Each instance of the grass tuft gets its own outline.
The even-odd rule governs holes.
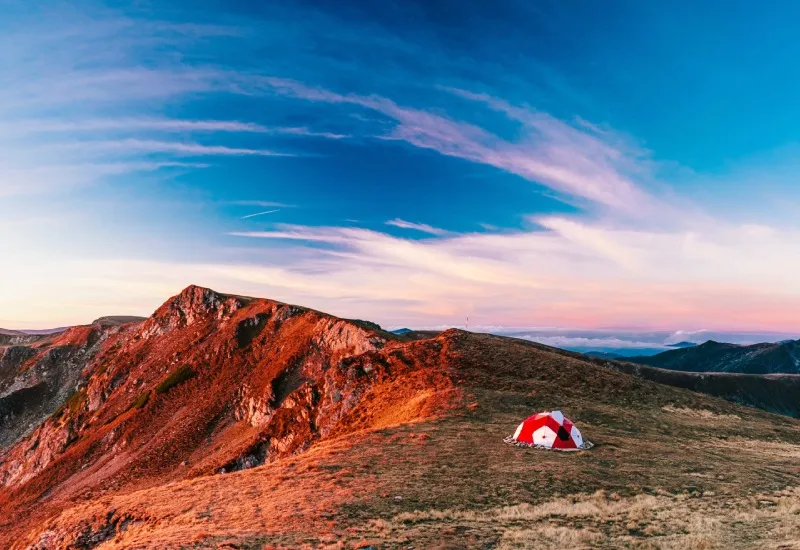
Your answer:
[[[187,365],[183,365],[173,371],[160,383],[156,386],[155,391],[158,395],[166,393],[174,387],[194,377],[196,374],[191,367]]]
[[[136,400],[132,403],[131,408],[140,409],[144,407],[148,403],[150,394],[148,392],[144,392],[138,396]]]
[[[80,390],[73,392],[55,414],[60,417],[67,413],[68,413],[70,417],[74,417],[86,400],[87,395],[85,389],[80,389]]]

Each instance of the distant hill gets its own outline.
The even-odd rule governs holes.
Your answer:
[[[92,325],[113,326],[117,326],[132,323],[137,323],[145,321],[146,317],[132,316],[105,316],[97,319],[92,322]]]
[[[715,372],[757,374],[800,374],[800,341],[792,341],[777,343],[764,343],[747,346],[709,341],[701,345],[668,351],[652,356],[640,356],[626,358],[632,362],[672,370],[690,372]]]
[[[672,344],[668,344],[667,347],[678,348],[688,348],[695,347],[698,345],[695,343],[686,341],[682,341],[677,343]]]
[[[390,331],[391,334],[401,337],[404,340],[420,340],[433,338],[439,335],[442,331],[422,330],[415,330],[407,328],[401,328]]]
[[[38,335],[48,335],[57,334],[65,331],[68,327],[59,327],[59,328],[31,330],[14,330],[4,329],[0,328],[0,335],[13,336]]]
[[[607,359],[620,359],[624,357],[623,355],[617,353],[600,351],[588,351],[583,354],[592,357]]]

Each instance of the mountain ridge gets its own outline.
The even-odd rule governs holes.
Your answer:
[[[672,370],[698,372],[717,372],[751,374],[800,374],[800,341],[796,340],[776,343],[761,343],[747,346],[743,345],[723,343],[711,340],[694,347],[671,350],[652,356],[641,356],[625,358],[630,362]]]
[[[95,335],[101,346],[84,362],[71,370],[83,373],[75,391],[52,416],[0,455],[0,485],[15,492],[20,500],[39,499],[44,492],[75,495],[87,490],[99,479],[111,487],[159,483],[178,476],[190,477],[244,469],[306,449],[315,439],[427,417],[446,404],[455,390],[444,372],[393,351],[393,343],[383,331],[300,307],[267,300],[222,294],[192,285],[165,303],[145,322],[115,327],[85,327],[81,330]],[[432,348],[420,360],[435,361],[442,350],[443,342],[419,342],[410,345]],[[377,401],[366,415],[352,411],[364,399]],[[94,480],[61,485],[66,479],[85,479],[90,473]],[[77,341],[78,329],[70,329],[64,337]],[[167,432],[154,426],[173,426]]]

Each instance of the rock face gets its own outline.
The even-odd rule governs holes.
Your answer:
[[[29,345],[13,345],[0,348],[0,451],[27,435],[37,426],[60,407],[77,391],[85,380],[85,369],[108,334],[99,327],[76,327],[51,338],[31,338]]]
[[[47,349],[7,348],[0,359],[0,371],[26,371],[9,386],[18,402],[23,391],[33,396],[60,387],[59,399],[53,399],[45,420],[32,430],[33,420],[14,433],[24,437],[0,453],[0,487],[19,502],[45,494],[66,498],[94,491],[246,469],[308,448],[314,441],[362,429],[413,420],[446,406],[454,392],[445,361],[440,361],[441,342],[429,341],[407,342],[372,325],[338,319],[322,313],[273,301],[231,296],[192,286],[168,301],[144,322],[120,326],[102,325],[82,328],[81,337],[69,332]]]
[[[27,334],[15,331],[11,331],[0,329],[0,346],[11,346],[29,344],[36,342],[38,340],[42,339],[43,336]]]

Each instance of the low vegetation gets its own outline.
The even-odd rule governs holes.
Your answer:
[[[71,417],[77,413],[86,401],[87,395],[86,391],[84,388],[77,390],[70,395],[56,414],[58,416],[62,416],[67,413]]]
[[[174,370],[161,382],[155,387],[155,393],[160,395],[168,392],[173,388],[194,377],[196,372],[188,365],[184,365]]]
[[[702,549],[725,548],[745,535],[754,536],[767,548],[771,542],[781,539],[784,549],[800,544],[800,488],[723,501],[712,494],[694,493],[673,494],[661,492],[624,498],[602,490],[589,495],[580,494],[550,500],[538,505],[523,504],[478,510],[430,510],[399,514],[389,521],[375,520],[372,528],[388,540],[412,529],[450,529],[456,531],[476,531],[495,532],[499,537],[498,549],[522,549],[619,547],[649,549]]]
[[[141,409],[149,402],[150,393],[146,391],[140,394],[132,404],[130,408],[135,409]]]
[[[742,419],[738,415],[732,414],[720,414],[709,410],[701,409],[694,409],[683,407],[676,407],[672,405],[667,405],[661,408],[662,410],[669,413],[704,419],[737,421]]]

